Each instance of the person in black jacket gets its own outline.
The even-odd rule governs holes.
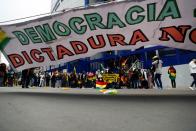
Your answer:
[[[47,72],[45,76],[46,82],[46,87],[49,87],[50,85],[50,80],[51,78],[48,72]]]
[[[31,79],[33,75],[34,68],[29,68],[31,69],[24,69],[22,72],[22,88],[30,88],[28,87]]]
[[[0,66],[0,87],[5,86],[5,85],[7,78],[6,65],[5,63],[1,63]]]
[[[51,87],[55,88],[56,80],[56,73],[55,70],[52,74],[51,81]]]
[[[131,78],[132,88],[137,89],[139,86],[139,73],[138,69],[134,69],[133,73]]]

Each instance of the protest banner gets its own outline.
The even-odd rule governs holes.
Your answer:
[[[143,1],[133,1],[135,2],[127,1],[117,2],[84,8],[73,9],[62,13],[16,24],[8,25],[2,25],[0,29],[0,48],[12,66],[19,71],[27,68],[50,65],[54,65],[59,63],[63,63],[78,59],[92,56],[100,52],[112,50],[127,50],[136,49],[143,46],[152,45],[159,45],[196,51],[196,27],[195,29],[196,22],[196,4],[195,0],[145,0]]]

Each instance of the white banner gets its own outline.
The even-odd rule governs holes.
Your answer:
[[[71,61],[76,59],[88,57],[97,54],[95,53],[111,50],[126,50],[140,48],[138,47],[149,45],[160,45],[196,51],[196,4],[195,0],[145,0],[147,1],[135,2],[128,1],[120,2],[115,2],[108,4],[86,8],[71,10],[60,14],[26,22],[10,25],[5,25],[1,26],[0,35],[0,48],[12,66],[17,70],[34,67],[50,65],[54,65]]]

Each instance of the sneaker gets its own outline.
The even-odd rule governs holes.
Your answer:
[[[194,88],[192,87],[188,87],[192,90],[194,90]]]

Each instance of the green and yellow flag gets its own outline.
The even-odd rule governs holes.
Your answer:
[[[4,49],[4,48],[9,41],[10,39],[4,31],[0,28],[0,50]]]

